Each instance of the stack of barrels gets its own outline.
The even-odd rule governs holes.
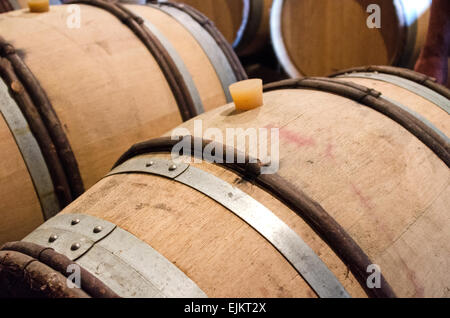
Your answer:
[[[191,6],[209,18],[241,57],[256,55],[271,43],[276,56],[283,69],[290,77],[307,76],[325,76],[343,69],[363,65],[388,65],[412,68],[424,43],[428,27],[431,0],[406,1],[380,0],[353,0],[342,2],[328,0],[177,0],[182,5]],[[26,1],[8,0],[1,0],[0,12],[15,8],[26,7]],[[121,0],[125,3],[142,2],[137,0]],[[167,1],[146,1],[155,4]]]
[[[447,210],[450,205],[450,91],[427,76],[394,65],[410,66],[420,48],[426,28],[426,13],[409,23],[411,10],[406,1],[376,1],[382,8],[382,22],[390,27],[367,29],[366,1],[336,5],[333,1],[262,0],[157,2],[139,5],[96,0],[73,0],[78,12],[67,5],[52,6],[48,13],[34,14],[21,10],[0,14],[0,141],[2,147],[0,173],[0,297],[449,297],[450,279],[446,272],[449,264],[450,221]],[[248,78],[237,56],[253,56],[267,44],[270,33],[275,51],[285,71],[294,78],[264,85],[263,106],[245,111],[238,111],[227,87]],[[75,288],[67,283],[74,267],[79,269],[81,283]],[[266,140],[251,137],[252,129],[266,134]],[[235,142],[254,139],[253,144]],[[232,127],[238,136],[228,136]]]
[[[431,0],[408,1],[376,0],[354,0],[341,2],[329,0],[182,0],[186,3],[195,7],[210,17],[234,47],[239,55],[254,54],[270,41],[281,65],[290,77],[307,76],[324,76],[353,66],[368,65],[389,65],[405,67],[412,67],[425,40],[428,24]]]
[[[1,138],[3,145],[2,185],[1,190],[1,209],[5,213],[0,228],[0,241],[18,239],[64,207],[105,174],[116,158],[134,142],[158,136],[183,121],[231,101],[227,87],[238,80],[246,79],[246,75],[233,51],[217,30],[193,13],[176,5],[156,6],[123,6],[97,1],[80,1],[82,26],[71,25],[71,13],[63,6],[54,6],[49,13],[32,15],[25,11],[16,11],[0,16],[1,42],[2,109]],[[130,17],[128,25],[120,22]],[[139,24],[140,19],[145,21],[145,25]]]

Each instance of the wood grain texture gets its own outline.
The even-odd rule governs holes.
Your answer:
[[[26,9],[10,12],[0,16],[1,35],[15,47],[45,91],[64,129],[77,161],[85,187],[89,187],[99,180],[110,169],[114,162],[131,144],[157,136],[182,122],[177,105],[170,88],[156,61],[139,39],[118,19],[104,10],[86,5],[79,5],[81,17],[80,29],[70,27],[71,12],[67,11],[68,6],[52,6],[50,12],[38,14],[30,13]],[[191,75],[200,95],[205,109],[208,110],[224,104],[226,100],[221,84],[215,70],[199,44],[183,26],[166,14],[152,7],[128,6],[156,25],[177,50]],[[28,231],[37,225],[36,219],[30,216],[30,225],[25,225],[28,216],[36,212],[29,205],[30,211],[17,212],[17,221],[10,223],[11,240],[19,238],[15,233],[17,224],[24,224]],[[21,197],[21,190],[17,189],[17,196]],[[22,237],[27,232],[18,232]]]
[[[0,166],[0,178],[1,182],[0,191],[0,216],[1,220],[0,225],[0,244],[9,241],[21,239],[43,222],[43,217],[39,201],[27,169],[15,140],[2,116],[0,116],[0,147],[2,150],[2,158]]]
[[[215,109],[181,125],[193,134],[194,120],[202,120],[203,130],[215,127],[225,134],[226,128],[280,128],[280,167],[278,174],[303,191],[327,210],[378,265],[397,295],[401,297],[447,297],[450,281],[446,273],[450,259],[448,243],[450,220],[447,216],[450,197],[450,173],[447,167],[435,154],[404,128],[385,116],[354,101],[329,93],[304,89],[287,89],[264,93],[264,106],[245,112],[236,112],[232,103]],[[65,213],[84,213],[96,216],[117,224],[149,244],[181,269],[211,297],[315,297],[305,283],[272,246],[241,220],[217,203],[200,193],[177,182],[154,176],[141,174],[107,176],[62,212]],[[192,165],[213,174],[245,192],[267,207],[302,237],[335,274],[353,297],[364,297],[364,292],[340,260],[300,217],[271,195],[233,173],[217,166],[203,162]],[[240,149],[254,155],[256,150],[246,146]],[[440,118],[444,126],[448,125],[450,118],[446,116]],[[142,155],[151,158],[155,156],[169,158],[169,154]],[[424,117],[431,107],[422,107]],[[263,161],[267,158],[255,153]],[[400,89],[399,98],[405,96]]]
[[[450,121],[444,119],[449,116],[444,110],[425,98],[409,90],[400,87],[396,85],[379,80],[360,78],[353,77],[355,78],[341,79],[344,80],[349,81],[372,88],[380,92],[385,96],[399,102],[419,114],[420,114],[429,121],[437,128],[443,132],[446,136],[450,136]]]
[[[173,18],[157,9],[146,6],[130,5],[129,7],[136,13],[156,26],[164,36],[168,39],[180,56],[192,77],[202,100],[205,111],[209,110],[222,105],[226,103],[226,99],[224,93],[221,94],[222,88],[220,81],[210,60],[192,34],[187,31],[181,24],[175,23]]]
[[[87,213],[114,222],[145,241],[171,261],[196,282],[209,297],[315,297],[314,293],[303,280],[278,252],[263,238],[243,221],[214,201],[187,186],[159,177],[149,175],[129,174],[108,177],[102,180],[87,193],[62,212],[65,213]],[[327,261],[331,269],[353,295],[360,296],[365,295],[352,275],[348,273],[346,267],[326,245],[304,222],[272,196],[231,172],[210,164],[194,164],[199,168],[207,171],[247,193],[270,209],[304,239],[322,259]],[[160,157],[170,159],[170,155],[144,155],[149,158]]]
[[[418,295],[429,296],[443,295],[450,282],[445,275],[437,275],[432,278],[422,273],[422,265],[441,271],[444,263],[449,261],[446,233],[440,230],[449,226],[450,219],[446,217],[450,174],[446,165],[414,136],[387,117],[357,103],[332,94],[306,90],[281,90],[264,94],[264,107],[244,113],[235,113],[233,105],[228,105],[198,117],[203,121],[203,129],[210,127],[234,128],[280,127],[280,174],[319,203],[346,229],[372,260],[378,263],[398,296]],[[428,224],[422,235],[438,235],[439,249],[429,244],[427,240],[422,240],[422,246],[386,258],[386,253],[395,253],[391,246],[403,238],[412,236],[413,224],[425,223],[430,213],[440,220],[434,224]],[[396,275],[405,271],[411,272],[404,280],[396,280]],[[182,125],[193,132],[193,120]],[[444,125],[448,125],[450,118],[446,116],[440,118]],[[434,250],[435,256],[431,258],[429,249]],[[401,266],[397,264],[400,258],[404,260]],[[413,288],[406,285],[412,284]]]
[[[387,0],[372,1],[368,0],[354,0],[342,2],[326,0],[303,0],[299,1],[291,0],[285,0],[282,13],[282,37],[291,61],[301,74],[309,76],[323,76],[348,67],[372,64],[389,65],[397,63],[403,59],[405,63],[411,64],[422,46],[428,23],[428,17],[425,13],[418,19],[418,29],[414,46],[409,49],[405,48],[405,32],[408,27],[404,23],[403,13],[400,8],[395,7],[393,1]],[[370,4],[378,4],[381,9],[381,28],[368,28],[366,22],[370,14],[365,11]],[[413,51],[404,53],[404,49]],[[411,55],[410,59],[403,57]]]

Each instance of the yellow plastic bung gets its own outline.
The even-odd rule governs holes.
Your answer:
[[[261,79],[250,79],[238,82],[237,82],[229,86],[230,93],[234,101],[235,106],[237,110],[248,110],[253,109],[259,107],[263,105],[263,87]]]
[[[49,10],[49,0],[29,0],[28,3],[28,5],[30,12],[48,12]]]

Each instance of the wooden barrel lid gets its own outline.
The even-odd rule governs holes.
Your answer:
[[[322,76],[338,70],[354,66],[371,64],[390,65],[396,60],[404,44],[403,38],[404,33],[402,17],[393,1],[387,0],[374,1],[370,0],[333,1],[327,0],[303,0],[299,1],[283,0],[274,11],[279,10],[278,17],[279,21],[278,26],[279,30],[273,30],[277,26],[272,23],[272,38],[277,31],[284,46],[294,70],[286,70],[291,76],[297,71],[297,75]],[[371,13],[366,11],[370,4],[379,4],[381,11],[381,28],[369,28],[366,24]],[[272,12],[272,21],[275,19],[276,12]]]

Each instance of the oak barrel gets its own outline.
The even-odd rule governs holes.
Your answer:
[[[38,14],[17,10],[0,15],[0,99],[1,103],[0,132],[2,149],[0,171],[0,242],[21,238],[49,217],[55,214],[104,175],[119,155],[133,143],[155,137],[200,113],[231,101],[227,86],[238,80],[245,79],[246,75],[232,49],[217,30],[204,16],[168,3],[159,7],[115,4],[96,0],[75,2],[78,6],[53,6],[49,12]],[[77,13],[82,18],[77,26]]]
[[[431,0],[408,1],[404,0],[395,1],[389,0],[356,0],[344,1],[322,0],[275,0],[271,12],[270,24],[272,44],[280,62],[285,71],[292,77],[305,76],[324,76],[342,69],[363,65],[391,65],[412,68],[425,41],[428,25]]]
[[[105,296],[147,297],[449,297],[450,278],[447,274],[449,261],[450,221],[447,214],[450,203],[450,145],[448,139],[450,126],[448,90],[417,73],[379,67],[377,73],[388,74],[415,83],[419,82],[442,97],[443,105],[429,103],[423,107],[425,97],[410,98],[406,87],[381,84],[372,79],[368,83],[380,90],[360,85],[357,76],[295,79],[266,85],[263,107],[239,113],[232,104],[217,108],[188,121],[160,138],[136,144],[120,157],[109,174],[62,211],[21,241],[5,244],[0,253],[0,285],[7,285],[13,296],[39,291],[49,270],[64,274],[61,265],[73,262],[99,280],[87,286],[97,292],[104,283],[114,293]],[[26,275],[33,288],[23,286],[15,277],[22,277],[18,265],[30,259],[43,268]],[[251,143],[253,129],[257,130],[257,144]],[[44,249],[60,255],[39,256]],[[259,139],[265,130],[269,139]],[[237,135],[228,135],[233,127]],[[82,289],[90,297],[92,291]]]
[[[246,56],[256,52],[269,42],[270,36],[269,24],[270,10],[272,4],[272,0],[181,0],[177,2],[188,4],[201,12],[211,19],[229,42],[232,43],[235,50],[241,56]]]

